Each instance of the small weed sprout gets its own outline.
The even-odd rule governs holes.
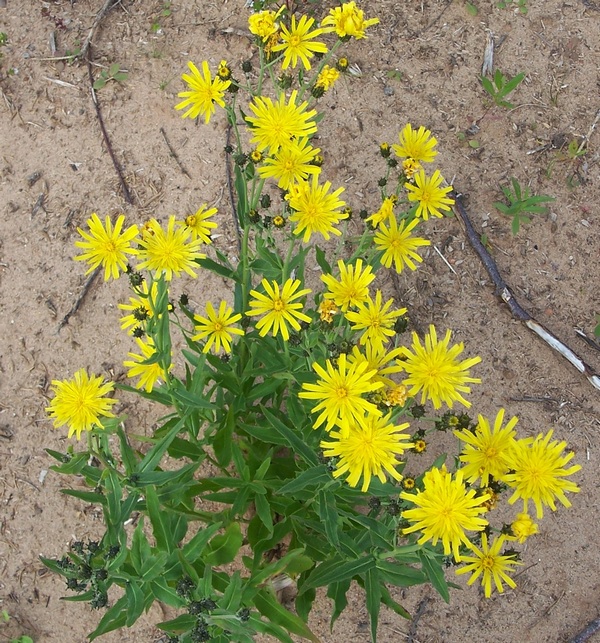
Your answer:
[[[503,214],[513,218],[511,228],[513,235],[516,235],[519,231],[521,223],[530,223],[532,219],[523,213],[536,214],[546,214],[548,210],[545,206],[539,204],[556,200],[548,195],[531,195],[528,188],[523,188],[514,177],[511,180],[512,189],[508,186],[500,187],[503,193],[508,202],[508,205],[501,202],[495,202],[493,206]]]
[[[6,639],[8,643],[34,643],[33,639],[26,635],[22,635],[17,638],[8,638]],[[7,610],[3,609],[0,613],[0,622],[7,624],[9,623],[11,619],[10,615]]]
[[[525,73],[518,73],[514,78],[509,78],[503,74],[500,70],[497,70],[493,77],[493,81],[483,76],[480,78],[484,89],[490,96],[498,107],[503,107],[511,109],[515,106],[506,99],[509,94],[515,90],[525,77]]]
[[[501,0],[497,5],[498,9],[503,9],[510,8],[514,7],[521,15],[526,16],[528,12],[527,0]]]
[[[162,27],[160,22],[160,18],[165,18],[170,16],[172,12],[171,11],[171,2],[165,2],[162,9],[156,18],[152,23],[151,28],[151,32],[155,34],[159,33],[161,31]]]
[[[112,63],[108,69],[103,69],[100,74],[100,77],[94,82],[93,87],[96,90],[102,89],[106,84],[112,80],[120,83],[127,79],[128,73],[120,70],[120,63]]]
[[[600,315],[596,315],[596,321],[598,322],[594,330],[594,334],[596,337],[600,337]]]

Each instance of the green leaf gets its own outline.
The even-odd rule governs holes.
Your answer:
[[[377,569],[373,568],[366,571],[365,580],[366,604],[370,619],[371,631],[371,638],[373,643],[376,643],[377,637],[378,621],[381,603],[381,587]]]
[[[321,486],[331,481],[332,477],[326,465],[318,465],[302,472],[275,492],[279,495],[290,495],[308,487],[314,487]]]
[[[121,511],[122,489],[117,473],[112,469],[105,469],[102,476],[105,480],[105,485],[107,502],[106,507],[106,518],[108,528],[114,528],[121,525]]]
[[[494,87],[492,83],[489,79],[485,77],[481,77],[480,79],[483,86],[485,90],[490,96],[494,97],[496,93]]]
[[[160,601],[172,607],[180,608],[187,604],[186,600],[177,594],[175,590],[169,586],[164,578],[156,578],[150,582],[149,586],[152,593],[156,600]]]
[[[167,552],[162,551],[150,556],[145,560],[143,562],[140,572],[140,576],[144,581],[148,582],[154,579],[163,573],[168,556]]]
[[[222,565],[232,562],[237,555],[242,545],[243,537],[239,522],[233,522],[226,528],[225,533],[215,536],[209,543],[204,559],[206,564],[215,566]]]
[[[478,14],[478,10],[477,6],[467,1],[466,4],[466,8],[468,13],[472,16],[477,16]]]
[[[408,587],[419,584],[424,584],[427,580],[425,575],[422,571],[397,561],[378,560],[376,564],[377,568],[381,572],[381,576],[385,581],[397,587]]]
[[[169,447],[172,441],[176,436],[178,432],[182,430],[185,422],[185,418],[174,417],[169,420],[161,428],[165,430],[166,434],[159,440],[145,456],[138,467],[138,472],[150,471],[154,469]]]
[[[234,171],[235,176],[234,183],[235,191],[238,198],[237,209],[238,219],[243,228],[248,225],[248,221],[247,221],[249,209],[247,191],[247,184],[239,165],[235,164]]]
[[[103,88],[106,85],[107,81],[104,77],[99,77],[93,84],[94,91],[95,90],[99,90]]]
[[[144,562],[150,558],[151,554],[151,548],[144,531],[143,522],[144,524],[144,516],[142,516],[133,534],[131,546],[131,561],[137,574],[141,574],[141,570]]]
[[[229,579],[229,583],[226,589],[223,593],[223,597],[220,603],[221,608],[230,611],[236,611],[240,606],[241,597],[242,581],[239,571],[235,571]]]
[[[214,409],[215,405],[208,401],[201,396],[191,393],[181,386],[174,386],[171,392],[174,398],[179,402],[180,402],[190,409]]]
[[[343,581],[364,573],[375,566],[375,559],[369,555],[357,559],[344,562],[338,555],[330,559],[316,567],[299,589],[299,594],[309,589],[327,585],[331,583]]]
[[[235,280],[235,272],[229,267],[217,262],[207,257],[205,258],[196,260],[199,265],[203,268],[207,269],[216,274],[227,279]]]
[[[440,559],[433,552],[429,552],[426,550],[420,550],[419,555],[423,568],[423,570],[429,579],[433,586],[439,593],[445,602],[449,604],[449,591],[447,582],[444,575],[443,564]]]
[[[273,532],[273,521],[271,507],[265,495],[261,494],[256,494],[254,501],[257,514],[267,529],[269,537]]]
[[[134,582],[128,582],[125,587],[125,595],[127,599],[127,613],[125,626],[129,627],[132,626],[137,620],[142,613],[145,605],[144,594],[138,583]]]
[[[286,425],[268,409],[266,407],[260,406],[262,411],[270,425],[284,438],[295,454],[299,455],[305,462],[314,467],[318,465],[318,459],[314,451],[306,445],[305,441],[300,437],[290,428]]]
[[[295,602],[295,607],[298,614],[303,621],[307,622],[316,596],[316,589],[312,589],[307,591],[301,595],[297,595]]]
[[[330,583],[327,592],[327,597],[334,601],[334,608],[332,612],[330,623],[330,630],[332,630],[336,621],[348,605],[347,597],[346,596],[351,584],[351,579],[347,579],[344,581]]]
[[[316,643],[320,643],[319,640],[302,620],[297,616],[293,614],[279,603],[271,591],[264,587],[254,596],[254,605],[263,615],[274,623],[283,627],[288,631]]]
[[[213,437],[212,444],[218,463],[223,467],[227,467],[231,461],[232,457],[232,452],[233,436],[235,424],[235,413],[233,407],[230,407],[219,428]]]
[[[126,595],[124,595],[106,612],[96,628],[88,637],[90,641],[92,641],[102,635],[120,628],[124,626],[127,620],[128,604],[128,600]]]
[[[198,620],[197,616],[187,614],[183,614],[172,620],[159,623],[155,626],[168,633],[176,635],[185,633],[192,629],[196,624]]]
[[[146,504],[147,510],[153,529],[153,533],[158,549],[171,553],[177,543],[173,542],[172,534],[170,532],[169,515],[165,507],[161,507],[155,487],[149,486],[145,489]]]
[[[525,73],[520,73],[514,77],[503,85],[502,90],[498,93],[503,97],[510,93],[522,82],[525,77]]]
[[[67,489],[61,489],[60,491],[65,495],[71,496],[92,504],[99,504],[105,506],[107,502],[106,496],[100,493]]]
[[[222,523],[219,522],[205,527],[199,528],[196,534],[192,537],[190,541],[183,546],[182,551],[184,558],[193,564],[194,564],[203,553],[209,541],[213,536],[221,527]]]
[[[120,424],[117,429],[117,434],[119,439],[120,451],[124,467],[127,475],[131,475],[136,469],[138,463],[138,459],[135,454],[128,441],[122,426]]]
[[[326,534],[329,542],[338,550],[340,546],[339,527],[338,523],[339,519],[335,498],[332,492],[321,490],[318,495],[318,500],[319,516],[325,527]]]

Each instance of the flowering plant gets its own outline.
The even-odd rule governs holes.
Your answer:
[[[55,381],[47,410],[56,427],[68,426],[69,436],[87,436],[86,450],[49,451],[60,473],[80,476],[90,489],[68,489],[64,493],[101,507],[107,529],[99,542],[74,542],[65,556],[43,562],[65,578],[76,599],[107,610],[89,639],[133,623],[157,600],[181,613],[157,625],[173,641],[251,641],[258,632],[289,642],[292,634],[319,641],[306,622],[320,587],[333,602],[331,625],[345,609],[352,580],[364,588],[374,642],[381,604],[408,618],[392,589],[430,582],[447,601],[450,595],[443,569],[450,560],[472,583],[480,577],[486,596],[508,584],[519,554],[504,547],[524,540],[539,530],[528,510],[531,501],[540,519],[545,506],[570,505],[565,493],[579,490],[567,477],[580,469],[550,433],[517,440],[514,417],[505,424],[503,408],[492,422],[453,411],[456,404],[469,408],[470,385],[481,381],[470,374],[481,358],[462,356],[464,344],[452,344],[450,329],[440,336],[432,324],[423,339],[414,331],[410,342],[402,341],[407,311],[372,285],[381,269],[415,270],[429,241],[412,235],[423,222],[448,212],[453,201],[438,169],[429,176],[423,166],[435,160],[437,141],[425,127],[404,126],[397,144],[379,147],[386,167],[378,210],[358,217],[342,198],[344,190],[321,178],[322,161],[315,137],[320,117],[315,106],[349,65],[335,53],[348,38],[364,38],[377,19],[367,19],[353,1],[332,9],[319,23],[284,6],[275,11],[256,1],[248,23],[258,49],[259,67],[244,62],[240,78],[223,60],[213,74],[206,60],[182,76],[188,87],[176,108],[187,118],[203,117],[207,123],[223,109],[236,141],[225,149],[232,161],[240,258],[229,258],[213,243],[217,210],[204,204],[192,215],[125,227],[123,215],[115,223],[92,214],[77,244],[90,270],[103,269],[106,281],[127,272],[133,291],[120,322],[138,346],[123,363],[136,385],[109,382],[81,368],[71,380]],[[200,270],[212,271],[232,284],[232,301],[209,302],[198,312],[191,294],[171,303],[171,281],[185,272],[194,279]],[[114,390],[140,395],[165,409],[151,435],[132,434],[121,417]],[[452,472],[441,455],[428,471],[418,465],[428,432],[451,429],[462,445]],[[493,529],[487,517],[506,489],[522,507],[512,523]],[[294,587],[293,612],[281,603],[279,591]],[[310,282],[306,269],[313,256],[321,276]],[[425,416],[427,404],[446,411],[437,418]],[[271,79],[273,96],[264,88]]]

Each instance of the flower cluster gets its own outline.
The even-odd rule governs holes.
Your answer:
[[[332,9],[321,20],[291,11],[288,5],[253,12],[247,23],[260,55],[242,64],[243,77],[223,59],[213,75],[208,61],[189,63],[177,109],[186,118],[210,119],[223,108],[233,135],[225,150],[232,172],[239,254],[220,246],[216,208],[204,203],[192,214],[125,226],[125,217],[91,215],[76,244],[90,270],[104,270],[105,281],[127,274],[133,291],[127,302],[119,303],[121,327],[136,345],[122,363],[126,372],[113,383],[80,369],[71,380],[52,381],[53,396],[46,409],[55,427],[67,426],[69,436],[89,432],[89,454],[72,464],[68,454],[63,472],[80,473],[97,488],[76,497],[102,504],[107,522],[127,520],[126,508],[146,513],[150,521],[133,532],[132,551],[117,560],[127,568],[127,577],[116,568],[115,583],[124,585],[128,625],[133,607],[149,608],[132,570],[152,584],[153,595],[175,607],[188,607],[188,614],[166,624],[165,631],[178,634],[189,625],[191,641],[237,635],[251,639],[242,628],[267,624],[261,619],[271,608],[264,552],[284,541],[295,544],[277,563],[278,570],[309,584],[344,553],[349,562],[379,561],[369,577],[383,597],[395,575],[384,576],[389,557],[412,566],[415,551],[441,566],[451,557],[470,584],[480,579],[486,596],[515,584],[510,575],[519,562],[516,552],[504,549],[536,535],[545,507],[570,506],[568,494],[580,491],[570,477],[580,469],[552,433],[518,439],[515,416],[506,422],[503,408],[492,421],[479,414],[477,422],[454,407],[470,408],[471,385],[482,383],[473,371],[482,360],[432,324],[423,332],[402,337],[409,323],[407,309],[386,293],[385,282],[377,279],[381,268],[416,271],[430,241],[417,235],[431,217],[444,217],[454,202],[439,169],[428,174],[423,167],[436,160],[438,141],[425,126],[404,125],[395,144],[382,143],[378,149],[386,167],[374,208],[354,218],[350,195],[327,179],[321,149],[315,141],[321,124],[318,101],[340,81],[350,62],[333,56],[349,38],[363,39],[379,19],[367,18],[352,0]],[[146,438],[153,446],[145,453],[130,447],[122,421],[115,415],[114,388],[137,393],[171,409],[161,426]],[[427,433],[450,430],[461,446],[451,471],[441,457],[427,470],[417,470],[429,445]],[[233,286],[231,297],[215,302],[203,299],[201,286],[170,302],[175,278],[190,286],[207,270]],[[201,566],[224,569],[238,555],[242,544],[257,547],[246,577],[236,571],[227,590],[225,571],[199,577]],[[488,517],[505,491],[508,505],[519,504],[513,522],[496,530]],[[125,546],[129,539],[121,525],[110,524],[109,537]],[[203,501],[231,505],[217,515],[196,507]],[[161,462],[162,455],[186,458],[186,464],[177,471]],[[239,598],[248,594],[262,605],[260,619]],[[187,518],[208,523],[193,536],[186,538]],[[305,624],[290,613],[285,618],[296,634],[306,634]],[[220,472],[205,479],[200,475],[202,461]],[[111,456],[109,434],[118,439],[119,453]],[[402,558],[400,541],[411,544],[409,558]],[[309,543],[332,540],[325,553]],[[144,540],[151,524],[156,548]],[[135,381],[135,389],[119,381],[125,376]],[[219,619],[205,616],[219,607]]]

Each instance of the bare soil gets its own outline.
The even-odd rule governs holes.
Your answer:
[[[183,120],[173,108],[187,61],[208,60],[213,68],[224,58],[236,68],[252,54],[243,0],[171,2],[171,15],[163,16],[163,1],[124,0],[105,17],[93,40],[94,76],[116,61],[129,73],[125,83],[111,82],[97,93],[107,130],[135,202],[127,204],[101,135],[85,64],[56,60],[84,40],[104,0],[9,0],[0,11],[0,30],[9,36],[0,61],[0,604],[13,617],[8,626],[0,626],[0,640],[26,633],[41,643],[83,642],[102,615],[80,604],[59,601],[65,585],[39,563],[39,555],[59,557],[72,541],[101,534],[101,516],[58,490],[66,482],[47,470],[52,463],[44,448],[67,449],[67,440],[45,417],[50,380],[66,378],[83,365],[108,377],[119,377],[130,340],[119,331],[117,303],[127,297],[127,284],[95,282],[79,310],[59,333],[58,326],[85,284],[83,265],[72,261],[77,230],[93,212],[112,215],[124,212],[131,223],[194,212],[202,203],[218,204],[221,236],[214,242],[227,253],[236,247],[224,170],[225,119],[219,113],[208,126]],[[470,15],[463,1],[361,2],[367,15],[382,20],[365,41],[349,44],[349,59],[363,70],[361,78],[344,78],[320,103],[327,115],[319,133],[327,180],[346,187],[345,197],[355,210],[378,208],[377,181],[384,172],[376,153],[380,141],[394,142],[404,123],[425,124],[438,137],[441,173],[465,196],[475,227],[485,234],[498,267],[525,307],[598,369],[600,354],[574,336],[574,326],[590,333],[600,306],[598,282],[600,262],[600,131],[591,129],[600,106],[600,5],[589,0],[530,0],[527,16],[485,0],[477,0],[479,15]],[[380,642],[564,642],[598,616],[600,600],[600,558],[596,541],[600,515],[599,467],[600,392],[510,315],[493,291],[492,284],[455,218],[430,221],[426,230],[434,245],[417,274],[402,274],[395,290],[419,331],[430,323],[454,329],[455,337],[484,359],[476,374],[484,380],[472,393],[473,410],[492,417],[500,406],[519,418],[520,435],[533,435],[551,428],[575,450],[581,493],[573,497],[573,507],[549,513],[524,551],[516,589],[488,599],[460,580],[448,606],[427,587],[395,594],[418,619],[414,624],[384,611],[380,628]],[[514,237],[508,220],[492,207],[511,175],[535,193],[555,196],[548,215],[537,216]],[[479,79],[488,28],[498,43],[494,64],[510,77],[525,71],[526,79],[514,94],[515,109],[490,108]],[[329,632],[327,599],[320,600],[311,625],[324,642],[370,640],[362,592],[356,588],[348,611]],[[161,634],[151,625],[164,617],[157,605],[133,629],[105,636],[105,641],[160,641]],[[200,304],[225,288],[221,281],[203,276],[183,286]],[[589,135],[585,156],[568,158],[567,145]],[[162,127],[191,178],[185,175],[168,151]],[[141,408],[136,423],[152,422]]]

